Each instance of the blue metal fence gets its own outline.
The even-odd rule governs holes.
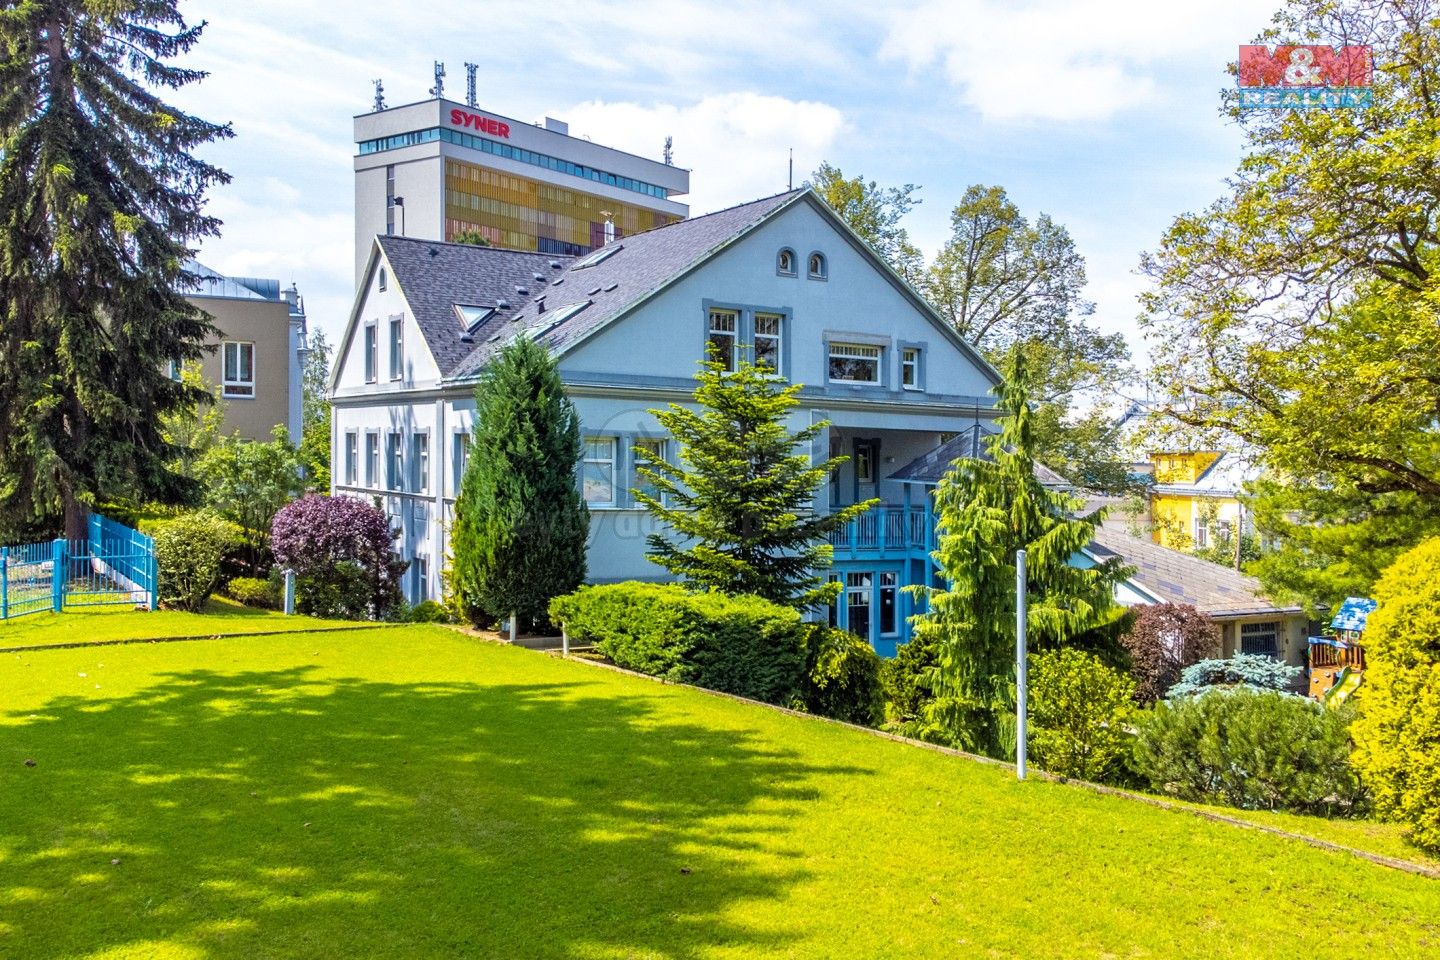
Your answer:
[[[64,539],[0,548],[0,620],[48,610],[58,612],[68,607],[107,605],[131,605],[153,610],[157,604],[158,571],[153,541],[150,537],[106,517],[92,514],[88,519],[86,540],[68,541]]]

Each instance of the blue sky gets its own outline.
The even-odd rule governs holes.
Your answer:
[[[224,272],[297,281],[315,324],[335,338],[349,310],[352,278],[352,115],[370,108],[373,78],[383,78],[390,104],[425,99],[434,59],[448,63],[448,95],[464,99],[464,61],[479,62],[479,103],[485,109],[530,122],[548,114],[569,121],[572,133],[658,159],[665,135],[675,137],[675,162],[692,170],[691,212],[700,213],[785,189],[788,150],[793,146],[797,182],[823,159],[886,184],[919,183],[923,202],[907,221],[913,236],[929,256],[946,239],[949,209],[971,183],[1000,184],[1029,217],[1044,211],[1069,228],[1089,265],[1090,295],[1102,327],[1127,332],[1141,360],[1145,350],[1135,331],[1138,254],[1153,247],[1173,216],[1214,200],[1239,157],[1240,137],[1218,113],[1226,63],[1269,22],[1270,6],[1235,0],[1186,5],[1105,0],[1011,3],[983,0],[901,3],[632,0],[616,3],[459,2],[423,5],[356,0],[342,5],[270,0],[182,2],[186,17],[211,23],[188,62],[213,74],[177,99],[208,119],[233,121],[237,138],[207,150],[235,179],[213,195],[212,210],[226,222],[224,236],[205,242],[201,259]]]

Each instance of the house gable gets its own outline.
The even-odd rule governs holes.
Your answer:
[[[368,264],[341,342],[331,382],[331,395],[419,387],[439,382],[440,371],[411,309],[400,281],[377,240]],[[366,362],[367,336],[374,336],[375,366],[373,379],[367,377]],[[392,367],[392,323],[399,322],[399,363]]]

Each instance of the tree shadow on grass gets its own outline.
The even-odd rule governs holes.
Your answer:
[[[286,670],[226,674],[202,671],[163,675],[155,685],[117,701],[58,698],[0,734],[0,956],[45,959],[121,950],[119,955],[234,958],[323,956],[690,957],[721,944],[749,955],[784,953],[801,928],[761,929],[745,920],[746,901],[780,896],[807,875],[785,833],[827,775],[863,772],[815,765],[736,730],[717,731],[655,712],[652,701],[589,683],[554,685],[395,684],[322,677],[306,666]],[[38,758],[34,769],[23,768],[16,755]]]

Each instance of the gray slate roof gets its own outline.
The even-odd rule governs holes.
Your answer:
[[[890,475],[888,479],[903,482],[936,485],[955,460],[965,458],[990,459],[986,438],[996,433],[977,423],[950,440],[928,451]],[[1040,463],[1034,463],[1034,474],[1041,484],[1052,489],[1068,489],[1073,486],[1068,479]]]
[[[615,251],[602,261],[586,266],[594,254],[576,258],[392,237],[378,238],[445,379],[462,379],[477,374],[493,354],[524,331],[541,331],[537,339],[555,352],[583,337],[708,257],[711,253],[803,193],[799,189],[618,239],[607,248]],[[511,308],[499,311],[466,341],[453,307],[456,303],[492,306],[500,299],[508,300]],[[588,302],[588,306],[553,327],[548,326],[568,308]],[[536,271],[545,275],[543,282],[532,278]],[[522,295],[515,290],[522,285],[528,291]]]
[[[537,294],[558,276],[573,259],[526,251],[440,242],[384,235],[378,239],[395,280],[403,292],[443,377],[450,377],[471,354]],[[495,316],[469,337],[455,310],[455,304],[493,307],[503,300],[510,306],[498,309]],[[517,292],[518,286],[527,289],[526,295]],[[536,272],[543,276],[539,282],[533,278]]]
[[[1276,604],[1263,595],[1259,581],[1238,571],[1103,526],[1097,530],[1089,551],[1100,560],[1117,557],[1137,572],[1129,579],[1142,589],[1163,601],[1192,605],[1202,612],[1221,618],[1255,615],[1300,613],[1300,606]]]

